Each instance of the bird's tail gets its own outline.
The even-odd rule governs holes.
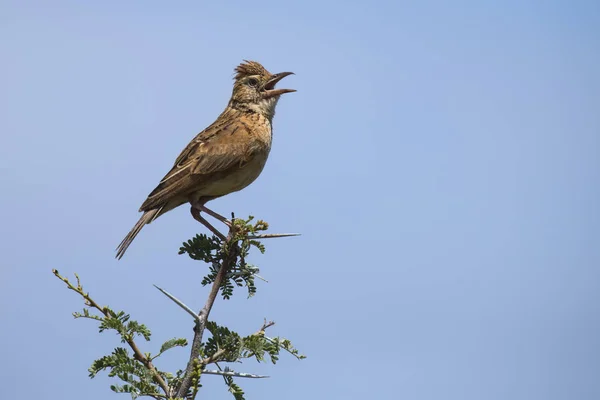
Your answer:
[[[122,241],[117,248],[116,258],[121,259],[129,246],[144,226],[149,223],[153,221],[159,214],[162,208],[149,210],[145,212],[131,230]]]

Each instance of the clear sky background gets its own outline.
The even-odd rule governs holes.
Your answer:
[[[98,335],[95,323],[70,317],[83,303],[50,273],[53,267],[68,275],[79,273],[87,290],[101,303],[124,309],[152,329],[155,342],[142,349],[155,352],[161,342],[175,336],[192,337],[192,319],[151,286],[157,283],[199,310],[208,292],[199,284],[207,268],[177,253],[180,243],[205,229],[191,218],[187,206],[168,213],[143,230],[120,263],[114,260],[114,248],[140,216],[136,211],[191,138],[215,119],[229,101],[234,67],[244,59],[258,60],[273,72],[294,71],[283,86],[299,90],[282,98],[276,114],[273,150],[262,176],[246,190],[210,203],[216,211],[266,219],[274,232],[301,231],[302,237],[268,241],[266,254],[252,257],[270,283],[259,282],[259,296],[217,303],[211,318],[247,334],[259,328],[264,317],[277,321],[269,334],[287,336],[309,357],[302,363],[284,355],[276,368],[248,362],[237,370],[272,375],[268,380],[238,380],[250,399],[570,399],[600,399],[600,3],[596,1],[306,1],[147,2],[0,1],[0,222],[1,398],[86,399],[129,398],[111,393],[106,375],[89,381],[87,367],[120,343],[114,334]],[[219,377],[205,376],[202,398],[232,399]],[[187,350],[175,350],[158,366],[171,370],[185,365]]]

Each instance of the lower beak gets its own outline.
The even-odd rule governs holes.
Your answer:
[[[265,89],[263,97],[268,98],[281,95],[287,93],[295,92],[297,90],[291,89],[274,89],[275,85],[282,79],[295,73],[291,72],[283,72],[281,73],[274,74],[272,78],[268,82],[265,86]]]

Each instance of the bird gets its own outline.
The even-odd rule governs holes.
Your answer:
[[[243,189],[252,183],[262,172],[271,149],[273,128],[272,123],[276,107],[281,95],[297,91],[293,89],[276,89],[275,85],[282,79],[295,73],[291,72],[271,73],[256,61],[243,60],[235,69],[234,81],[232,95],[225,109],[212,124],[195,136],[179,155],[171,169],[148,196],[139,209],[143,214],[116,249],[116,258],[121,259],[132,242],[144,226],[169,211],[189,202],[192,216],[216,234],[218,231],[199,213],[204,212],[231,227],[228,219],[204,206],[209,201]]]

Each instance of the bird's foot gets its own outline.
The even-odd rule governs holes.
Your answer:
[[[224,235],[220,232],[205,219],[200,215],[200,210],[192,206],[190,211],[192,215],[197,221],[201,223],[206,227],[215,235],[224,241],[226,240],[226,236]]]
[[[211,210],[202,204],[203,205],[197,204],[195,207],[199,210],[209,215],[225,224],[230,230],[233,225],[232,221],[217,213]]]

